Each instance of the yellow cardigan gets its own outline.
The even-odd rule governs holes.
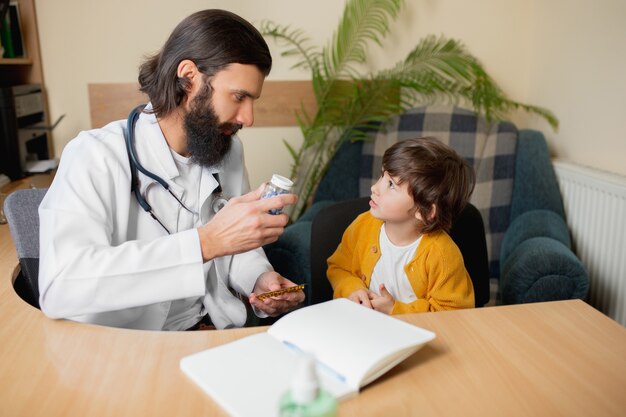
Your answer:
[[[448,310],[474,307],[474,292],[471,279],[465,268],[461,252],[448,234],[443,231],[424,234],[413,259],[403,268],[418,299],[410,303],[403,303],[396,300],[391,314]],[[328,278],[334,290],[334,298],[347,297],[357,289],[368,289],[373,270],[380,257],[379,234],[383,223],[367,212],[360,215],[347,229],[338,248],[328,260]]]

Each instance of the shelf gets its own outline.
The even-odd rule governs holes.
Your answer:
[[[0,58],[0,65],[31,65],[33,64],[33,60],[29,58]]]
[[[45,127],[50,125],[45,83],[44,82],[36,14],[36,2],[39,0],[10,0],[11,4],[18,4],[23,50],[26,56],[11,58],[2,58],[0,54],[0,86],[2,88],[28,84],[37,84],[41,86],[43,104],[44,122]],[[54,142],[52,136],[52,132],[46,131],[48,146],[48,155],[49,159],[54,159]],[[0,125],[5,124],[4,120],[0,120]],[[4,133],[0,139],[4,142]],[[4,126],[0,126],[2,131],[4,131]]]

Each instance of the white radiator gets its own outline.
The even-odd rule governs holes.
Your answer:
[[[588,272],[590,279],[589,303],[593,306],[626,327],[626,177],[617,175],[555,159],[554,165],[562,196],[568,225],[571,233],[575,252],[581,260]]]

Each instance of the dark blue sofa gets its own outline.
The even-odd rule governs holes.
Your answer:
[[[580,261],[572,251],[568,227],[565,221],[562,200],[544,136],[541,132],[533,130],[515,130],[517,141],[514,163],[513,185],[508,226],[501,241],[499,261],[491,272],[492,278],[498,278],[498,304],[512,304],[586,297],[589,285],[588,275]],[[278,241],[264,247],[270,262],[278,272],[298,283],[311,283],[310,256],[311,222],[319,210],[338,201],[359,198],[359,180],[362,173],[363,142],[343,144],[334,157],[314,196],[312,205],[298,221],[288,227]],[[311,294],[307,292],[307,298],[311,300]]]

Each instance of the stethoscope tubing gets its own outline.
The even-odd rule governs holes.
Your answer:
[[[164,179],[143,167],[138,159],[134,145],[134,132],[136,123],[145,106],[144,104],[136,107],[131,111],[127,120],[127,133],[125,137],[126,146],[129,159],[131,174],[131,192],[133,192],[140,206],[170,234],[169,230],[158,218],[155,214],[151,206],[140,192],[137,173],[139,171],[159,184],[186,210],[191,213],[196,213],[185,205],[180,198],[173,193],[168,183]],[[216,191],[221,194],[221,187],[218,176],[214,174],[218,184]],[[228,201],[220,196],[217,199]]]

